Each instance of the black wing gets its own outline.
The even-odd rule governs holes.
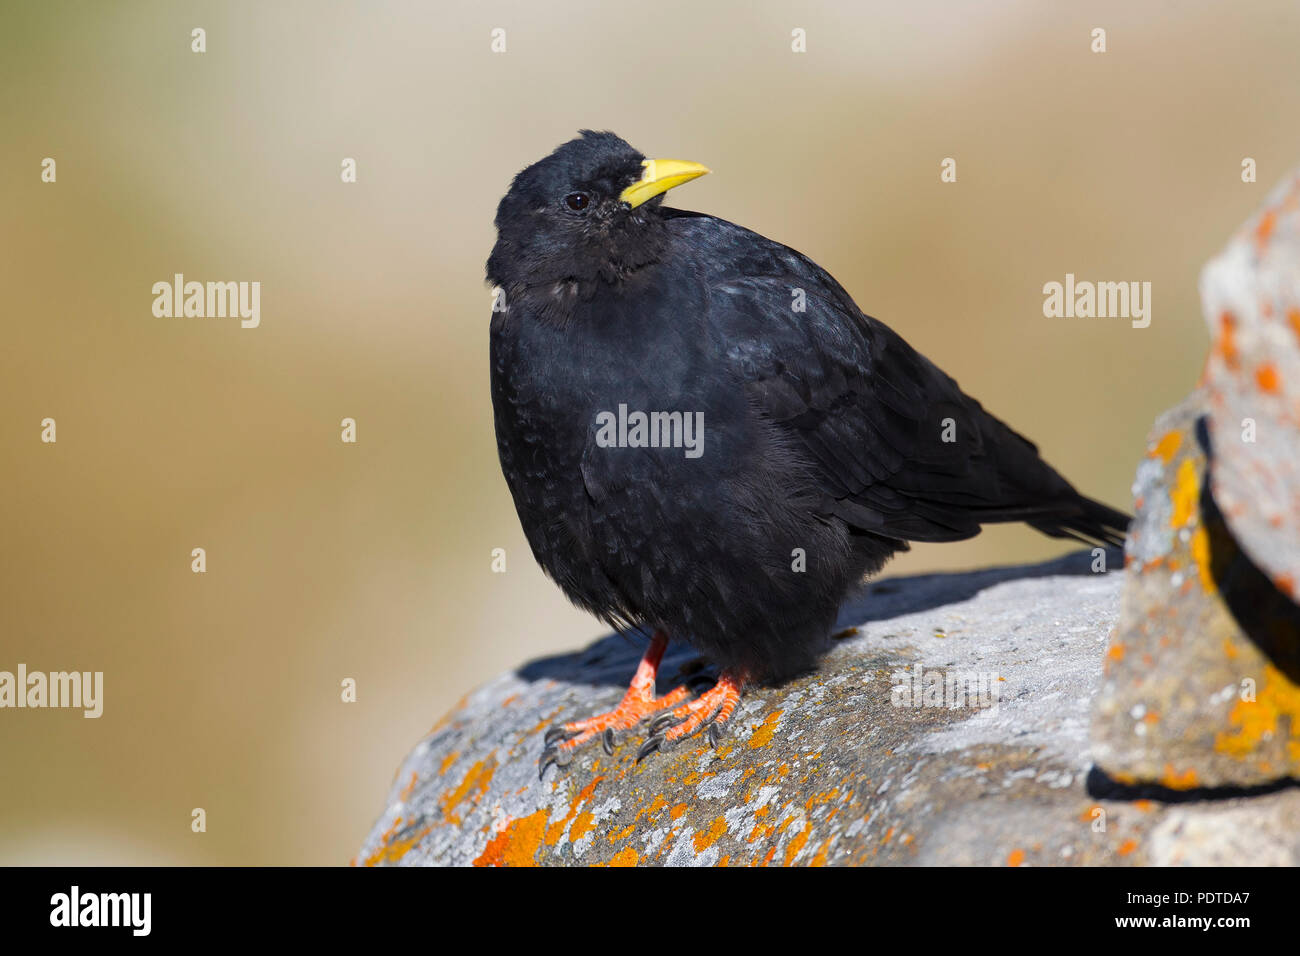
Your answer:
[[[1036,446],[991,415],[958,387],[957,383],[882,323],[862,314],[845,291],[820,267],[795,251],[768,241],[762,254],[748,253],[731,276],[713,282],[709,316],[724,337],[732,365],[758,412],[781,427],[810,458],[825,498],[825,509],[861,531],[908,541],[949,541],[972,537],[987,522],[1025,521],[1047,534],[1119,544],[1128,516],[1083,497],[1039,457]]]

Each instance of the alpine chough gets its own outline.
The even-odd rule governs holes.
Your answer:
[[[615,711],[551,728],[540,765],[569,762],[576,747],[600,735],[611,753],[615,734],[649,718],[648,736],[637,759],[705,728],[715,744],[746,683],[779,681],[815,663],[846,594],[909,543],[970,539],[988,522],[1025,522],[1047,535],[1120,545],[1129,516],[1081,495],[1038,455],[1037,448],[964,394],[955,381],[880,321],[864,314],[835,279],[803,254],[725,220],[662,205],[665,191],[709,172],[696,162],[650,160],[613,133],[585,131],[517,175],[496,211],[497,241],[487,264],[487,280],[498,287],[490,327],[491,391],[500,464],[535,559],[571,600],[619,630],[642,629],[653,636],[627,693]],[[720,667],[716,686],[693,699],[685,686],[655,697],[656,670],[669,638],[688,641]]]

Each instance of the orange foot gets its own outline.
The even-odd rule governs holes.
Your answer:
[[[668,642],[665,633],[656,631],[620,704],[610,712],[552,727],[545,736],[545,747],[540,761],[539,779],[550,765],[566,766],[571,760],[576,749],[600,733],[607,753],[613,754],[616,731],[627,730],[649,717],[675,707],[687,697],[689,692],[684,685],[661,697],[654,697],[657,670]]]
[[[657,717],[650,725],[650,735],[639,751],[637,757],[638,763],[653,752],[668,749],[677,742],[706,728],[710,744],[716,747],[740,699],[743,685],[733,674],[724,671],[712,688],[699,697]]]

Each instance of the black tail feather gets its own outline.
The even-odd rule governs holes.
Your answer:
[[[1052,537],[1073,539],[1086,544],[1100,544],[1110,547],[1122,547],[1129,524],[1132,520],[1132,516],[1094,500],[1079,496],[1077,500],[1078,508],[1075,512],[1027,522],[1037,530]]]

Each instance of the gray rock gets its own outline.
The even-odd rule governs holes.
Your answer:
[[[1125,785],[1155,784],[1171,790],[1262,786],[1300,773],[1300,691],[1292,681],[1297,632],[1287,624],[1289,602],[1244,556],[1218,513],[1205,513],[1203,497],[1206,458],[1198,443],[1195,424],[1206,408],[1205,394],[1200,390],[1156,421],[1148,441],[1148,457],[1138,469],[1134,490],[1136,515],[1126,543],[1128,566],[1119,621],[1108,647],[1093,717],[1092,754],[1105,774]]]
[[[1300,532],[1300,173],[1291,173],[1202,273],[1201,290],[1205,314],[1215,340],[1199,388],[1155,422],[1134,488],[1136,517],[1126,543],[1128,573],[1119,623],[1109,647],[1093,723],[1094,753],[1104,773],[1125,786],[1155,785],[1180,791],[1227,787],[1258,787],[1300,778]]]
[[[1211,470],[1214,495],[1236,542],[1250,558],[1292,601],[1300,601],[1300,172],[1297,168],[1272,191],[1261,208],[1202,271],[1201,284],[1202,307],[1214,341],[1205,368],[1208,418],[1214,449]]]
[[[1171,863],[1229,859],[1267,841],[1270,861],[1300,863],[1300,790],[1189,806],[1097,800],[1088,795],[1088,716],[1125,574],[1094,574],[1095,555],[1083,552],[1036,566],[880,580],[843,611],[840,625],[857,629],[841,638],[817,671],[779,687],[750,690],[716,751],[700,736],[636,765],[637,736],[622,740],[611,757],[598,746],[583,751],[566,770],[536,777],[543,733],[553,723],[608,709],[617,702],[641,652],[632,641],[610,636],[577,653],[533,662],[474,691],[417,745],[398,772],[387,807],[360,851],[357,863],[412,865],[1102,864]],[[688,647],[671,647],[662,667],[663,690],[701,664]]]

